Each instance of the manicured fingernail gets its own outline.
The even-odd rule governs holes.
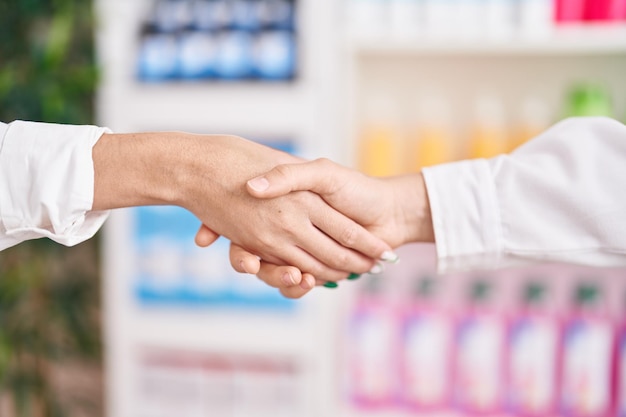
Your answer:
[[[329,281],[324,284],[324,287],[329,288],[337,288],[338,286],[339,285],[335,282]]]
[[[240,261],[239,265],[241,270],[245,272],[245,273],[249,273],[245,267],[245,263],[242,261]]]
[[[254,190],[260,192],[265,191],[269,186],[269,181],[264,177],[258,177],[248,181],[248,185]]]
[[[361,276],[360,274],[352,273],[346,278],[349,280],[355,280],[360,278]]]
[[[282,275],[281,280],[285,285],[290,286],[295,285],[296,283],[295,278],[288,272],[286,272]]]
[[[383,252],[380,258],[383,261],[395,264],[399,261],[399,256],[394,252],[390,251],[386,251],[384,252]]]
[[[384,267],[382,263],[378,262],[371,268],[372,269],[368,272],[371,274],[379,274],[383,272],[384,271]]]

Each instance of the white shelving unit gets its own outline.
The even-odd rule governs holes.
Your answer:
[[[626,39],[626,24],[607,27],[572,27],[555,30],[550,37],[541,39],[515,37],[502,41],[486,39],[458,40],[438,40],[423,38],[373,37],[369,39],[348,36],[344,47],[345,55],[349,57],[345,67],[347,80],[345,137],[351,138],[351,149],[357,149],[359,129],[366,124],[368,115],[366,104],[370,96],[382,93],[398,109],[397,122],[401,129],[410,130],[416,125],[418,101],[429,97],[444,98],[451,108],[451,127],[457,140],[458,157],[464,157],[462,137],[472,122],[474,101],[479,94],[496,95],[503,104],[510,125],[516,123],[521,101],[527,97],[539,98],[552,110],[552,121],[560,120],[566,92],[574,83],[589,81],[603,83],[612,95],[616,118],[626,119]]]
[[[364,40],[348,37],[342,26],[342,2],[298,0],[299,74],[294,83],[171,82],[158,84],[137,83],[135,61],[140,21],[150,0],[97,0],[99,57],[103,69],[98,101],[98,123],[119,132],[145,130],[183,130],[201,133],[230,133],[261,140],[293,139],[302,155],[310,158],[324,156],[353,166],[360,126],[365,122],[364,104],[370,94],[383,91],[399,104],[401,122],[409,127],[415,114],[415,101],[430,94],[443,94],[453,105],[455,127],[461,132],[467,125],[474,95],[484,90],[497,93],[505,103],[507,114],[514,118],[518,102],[528,92],[539,96],[555,109],[560,107],[565,89],[574,81],[592,79],[606,83],[613,95],[617,114],[626,116],[626,27],[584,28],[556,32],[548,40],[512,39],[505,42],[380,38]],[[115,212],[108,224],[104,248],[104,290],[108,415],[114,417],[138,417],[138,353],[145,349],[274,356],[290,358],[299,368],[300,417],[339,416],[361,416],[394,417],[410,414],[397,411],[360,412],[349,405],[343,394],[340,354],[346,302],[352,297],[347,284],[338,293],[321,289],[303,299],[293,314],[226,312],[219,310],[172,310],[144,309],[137,306],[130,289],[134,265],[130,218],[126,211]]]
[[[346,59],[344,63],[345,95],[343,135],[349,142],[352,150],[350,163],[357,165],[355,155],[359,145],[361,130],[368,122],[367,102],[372,97],[383,95],[398,111],[395,121],[402,135],[416,127],[418,101],[430,97],[444,97],[451,109],[451,120],[457,158],[464,158],[467,135],[471,123],[474,101],[477,95],[483,93],[496,94],[504,105],[508,123],[514,124],[521,100],[529,96],[541,98],[553,112],[551,117],[555,122],[560,119],[566,92],[573,83],[589,81],[603,83],[612,95],[616,118],[626,121],[626,24],[608,26],[582,26],[556,29],[549,38],[535,39],[515,37],[505,40],[474,39],[440,40],[414,37],[374,36],[367,38],[346,35],[343,48]],[[344,400],[341,415],[353,417],[450,416],[463,417],[462,413],[451,411],[418,414],[400,409],[365,410],[354,407]],[[611,288],[618,283],[606,281],[607,288]]]
[[[341,160],[343,156],[336,145],[339,102],[334,98],[341,79],[337,76],[336,55],[339,51],[333,47],[339,29],[335,23],[335,5],[324,2],[298,0],[297,9],[299,66],[297,80],[287,83],[197,81],[187,82],[139,83],[136,76],[136,59],[140,25],[151,0],[97,0],[98,25],[97,44],[103,72],[97,104],[98,123],[119,132],[154,130],[181,130],[202,133],[229,133],[263,141],[292,140],[299,154],[308,157],[326,156]],[[208,308],[148,308],[138,305],[132,289],[137,258],[132,235],[133,219],[127,210],[114,212],[107,225],[104,248],[104,288],[107,394],[107,414],[116,417],[137,417],[150,408],[138,393],[142,373],[140,358],[143,351],[190,352],[200,355],[236,355],[286,359],[297,371],[293,389],[297,398],[294,408],[299,416],[337,415],[336,388],[331,382],[336,380],[336,322],[333,317],[340,298],[329,291],[317,291],[287,313],[259,310]]]

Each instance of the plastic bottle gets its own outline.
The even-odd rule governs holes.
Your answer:
[[[178,45],[175,34],[159,31],[155,24],[146,24],[143,28],[139,47],[138,58],[138,76],[143,81],[162,81],[175,78],[179,76],[178,59]]]
[[[553,30],[554,26],[556,10],[555,9],[555,2],[552,0],[521,0],[518,8],[519,18],[519,32],[521,36],[528,38],[544,38],[550,36]]]
[[[397,112],[396,103],[384,95],[373,94],[366,103],[365,115],[367,122],[363,129],[361,138],[359,142],[359,168],[370,176],[387,176],[401,173],[404,169],[402,158],[402,143],[397,127]]]
[[[611,96],[607,88],[600,84],[594,83],[580,83],[573,86],[568,92],[566,101],[565,114],[566,117],[599,116],[603,116],[612,117],[613,111]]]
[[[396,392],[397,373],[392,365],[395,361],[397,352],[398,334],[398,326],[397,313],[392,305],[383,296],[381,287],[383,276],[379,275],[364,277],[365,287],[359,295],[350,319],[348,333],[349,341],[348,356],[350,377],[349,385],[350,395],[355,405],[364,409],[375,409],[391,405],[395,400]]]
[[[404,315],[401,332],[400,389],[402,403],[415,411],[431,411],[444,408],[449,402],[449,394],[451,390],[451,363],[454,331],[453,318],[438,305],[436,301],[435,291],[436,281],[428,277],[424,277],[418,283],[416,294],[409,305]]]
[[[615,413],[617,417],[626,417],[626,297],[623,298],[624,302],[621,319],[619,325],[616,347],[614,368],[616,372],[616,391]]]
[[[615,0],[597,0],[589,1],[589,0],[585,2],[584,19],[587,21],[604,22],[613,20],[617,17],[614,15],[614,5],[618,2]]]
[[[433,39],[449,39],[454,38],[457,34],[457,20],[459,3],[466,0],[424,0],[424,17],[425,37]]]
[[[506,334],[506,321],[493,304],[492,286],[489,282],[481,280],[473,283],[470,290],[468,309],[458,323],[456,334],[455,373],[454,384],[454,402],[464,413],[496,413],[500,411],[504,392],[503,388],[504,380],[503,375],[505,338]]]
[[[490,158],[508,151],[509,146],[503,105],[497,97],[492,95],[482,95],[476,100],[475,109],[475,118],[469,145],[469,158]]]
[[[452,137],[450,128],[451,122],[449,107],[447,102],[437,95],[418,102],[418,113],[416,118],[418,122],[413,138],[412,149],[410,153],[409,169],[414,172],[424,167],[430,166],[442,163],[449,162],[452,158]]]
[[[389,28],[391,35],[400,39],[404,39],[417,37],[423,28],[423,0],[389,0],[388,3]]]
[[[584,18],[585,10],[585,0],[556,0],[556,20],[558,24],[574,24],[582,22]]]
[[[536,97],[529,96],[523,99],[520,111],[519,110],[520,117],[517,124],[515,133],[512,136],[509,149],[511,151],[515,149],[544,131],[550,126],[552,120],[550,112],[546,102]]]
[[[572,312],[564,325],[563,340],[562,365],[560,405],[562,413],[569,417],[608,417],[612,415],[612,364],[615,333],[613,325],[606,311],[599,288],[592,284],[581,284],[576,288]]]
[[[556,411],[558,392],[558,365],[560,334],[560,324],[554,313],[550,311],[549,306],[548,291],[545,285],[537,282],[531,282],[525,285],[523,293],[522,308],[509,325],[507,373],[508,377],[507,392],[507,399],[508,407],[516,416],[540,416],[553,415]]]
[[[387,4],[387,0],[346,0],[346,14],[348,31],[354,38],[361,39],[373,39],[380,38],[387,30],[389,22]]]
[[[488,37],[496,41],[508,39],[514,34],[516,16],[515,15],[517,10],[516,5],[516,0],[484,0],[485,10],[482,21],[484,23],[485,33]]]

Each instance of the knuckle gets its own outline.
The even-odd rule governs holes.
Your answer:
[[[326,268],[321,265],[317,264],[313,264],[308,268],[307,272],[316,277],[320,277],[323,276],[328,275],[328,272]]]
[[[341,269],[346,269],[346,266],[350,264],[352,258],[349,253],[345,252],[346,251],[342,251],[335,256],[337,264],[337,267]]]
[[[340,239],[340,243],[344,246],[352,248],[358,242],[359,234],[356,226],[350,225],[344,229],[341,235]]]
[[[274,168],[275,171],[278,176],[285,178],[291,178],[292,172],[290,165],[286,165],[284,163],[283,165],[279,165]]]

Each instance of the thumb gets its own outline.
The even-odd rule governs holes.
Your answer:
[[[323,158],[312,161],[302,163],[278,165],[266,173],[262,175],[252,179],[247,182],[247,189],[250,194],[258,198],[272,198],[284,195],[294,191],[312,191],[322,196],[334,192],[333,185],[335,180],[342,171],[343,167],[327,159]]]

